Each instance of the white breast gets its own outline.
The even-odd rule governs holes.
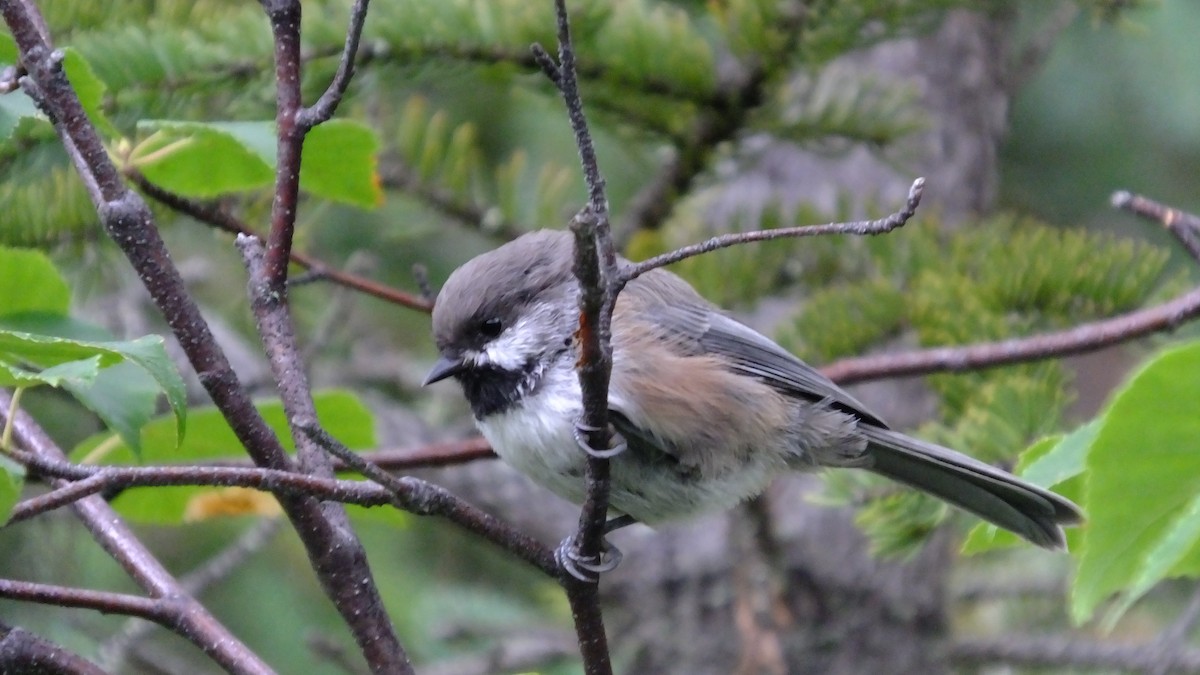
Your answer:
[[[538,389],[528,394],[515,406],[504,412],[492,415],[478,422],[479,428],[500,457],[515,468],[566,499],[579,503],[584,497],[583,473],[586,457],[575,441],[573,428],[582,411],[581,394],[576,373],[568,369],[549,368]]]
[[[584,473],[586,457],[574,437],[574,424],[581,414],[581,396],[576,373],[566,368],[550,368],[540,386],[507,411],[491,415],[477,424],[499,456],[515,468],[560,496],[575,503],[581,503],[585,497]],[[683,480],[666,464],[647,460],[630,449],[612,460],[610,504],[615,512],[626,513],[649,525],[715,510],[726,509],[763,490],[773,476],[785,469],[777,453],[752,453],[744,463],[727,471],[698,480]]]

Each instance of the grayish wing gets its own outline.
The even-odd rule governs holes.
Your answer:
[[[702,298],[685,282],[674,274],[659,269],[632,281],[625,290],[641,315],[658,325],[665,334],[677,339],[685,350],[719,355],[726,359],[734,371],[757,378],[785,394],[815,402],[828,401],[834,408],[853,415],[866,422],[887,429],[887,424],[859,401],[819,372],[790,353],[765,336],[726,315]]]

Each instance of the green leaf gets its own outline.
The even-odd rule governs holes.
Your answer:
[[[30,118],[45,119],[33,102],[21,89],[4,95],[0,96],[0,141],[7,140],[16,128],[22,119]],[[11,35],[5,32],[0,32],[0,65],[15,65],[18,59],[18,50],[14,40]]]
[[[208,198],[231,192],[250,190],[269,186],[274,178],[274,146],[265,156],[264,136],[270,139],[272,126],[268,123],[202,123],[159,120],[145,120],[138,123],[138,130],[154,132],[134,150],[129,161],[152,182],[166,189],[191,197]]]
[[[1178,574],[1176,566],[1197,542],[1196,494],[1200,494],[1200,418],[1195,409],[1200,397],[1200,342],[1163,352],[1144,367],[1118,392],[1102,417],[1100,430],[1087,459],[1088,484],[1086,498],[1089,521],[1083,541],[1082,555],[1071,593],[1072,619],[1080,623],[1091,617],[1102,600],[1115,591],[1138,594],[1162,578]],[[1129,605],[1121,602],[1116,613]]]
[[[186,395],[186,387],[178,371],[166,351],[163,339],[159,336],[146,336],[136,340],[118,343],[123,356],[140,367],[154,380],[164,393],[176,420],[176,443],[181,443],[185,433],[187,408]],[[133,447],[138,448],[136,440]]]
[[[383,196],[376,170],[376,159],[379,143],[373,130],[359,122],[348,120],[331,120],[314,128],[306,138],[303,149],[301,172],[301,188],[317,196],[367,209],[377,208],[382,202]]]
[[[1057,435],[1044,438],[1034,443],[1021,454],[1014,473],[1034,484],[1048,489],[1053,488],[1058,493],[1080,504],[1083,491],[1082,477],[1087,455],[1100,427],[1099,421],[1091,421],[1065,436]],[[962,547],[962,553],[970,555],[994,549],[1023,545],[1023,540],[1012,533],[987,523],[981,523],[972,529]],[[1083,536],[1082,531],[1077,528],[1067,528],[1068,549],[1074,550]]]
[[[145,369],[131,362],[125,362],[99,371],[92,381],[86,384],[66,383],[63,387],[85,406],[99,417],[111,431],[115,432],[135,449],[141,449],[140,430],[157,414],[156,405],[161,388]],[[176,415],[177,443],[182,435],[181,417]]]
[[[24,468],[0,453],[0,524],[7,522],[12,509],[20,497],[25,473]]]
[[[1200,539],[1200,495],[1196,495],[1176,518],[1164,535],[1151,547],[1144,557],[1145,562],[1138,571],[1132,583],[1119,596],[1117,600],[1106,613],[1104,624],[1105,630],[1111,630],[1119,618],[1139,599],[1157,583],[1170,575]]]
[[[54,387],[62,387],[72,384],[85,387],[93,383],[101,368],[99,355],[88,358],[64,362],[39,370],[32,370],[13,363],[0,360],[0,386],[9,387],[30,387],[40,385],[48,385]]]
[[[148,418],[144,402],[135,397],[127,401],[106,399],[105,392],[130,391],[130,387],[121,384],[121,370],[102,381],[100,391],[91,389],[98,383],[96,376],[99,370],[124,362],[134,363],[148,374],[164,393],[173,411],[176,423],[176,443],[183,438],[186,420],[186,392],[184,383],[167,354],[161,336],[147,336],[131,341],[91,341],[33,334],[0,329],[0,386],[43,384],[66,387],[116,431],[135,449],[140,447],[138,435],[130,425]],[[40,373],[29,369],[29,365],[42,369]]]
[[[159,418],[142,427],[140,460],[148,464],[169,463],[191,463],[239,457],[242,453],[242,446],[221,413],[212,406],[190,410],[187,436],[177,445],[174,439],[174,426],[170,418]],[[320,393],[314,397],[319,419],[326,430],[353,450],[376,446],[373,415],[357,396],[349,392],[334,390]],[[189,504],[216,489],[208,487],[157,487],[152,489],[127,490],[114,500],[114,505],[124,516],[143,522],[178,524],[184,520]],[[138,458],[127,443],[116,442],[112,435],[104,433],[85,439],[71,452],[72,460],[90,463],[130,463]],[[294,450],[282,404],[273,400],[256,403],[258,410],[289,452]]]
[[[63,315],[40,313],[23,313],[12,315],[0,315],[0,330],[6,329],[10,331],[62,338],[67,338],[80,341],[107,342],[115,340],[110,332],[98,326]]]
[[[19,53],[14,38],[8,32],[0,32],[0,64],[9,65],[15,65],[18,59]]]
[[[151,181],[180,194],[198,197],[213,197],[224,193],[262,188],[273,183],[277,141],[274,122],[197,122],[143,119],[138,125],[139,130],[152,133],[129,158]],[[332,120],[313,129],[306,138],[302,155],[301,189],[317,196],[366,208],[374,208],[382,201],[382,193],[376,174],[376,155],[379,144],[373,131],[361,123],[348,120]]]
[[[1100,430],[1100,421],[1093,420],[1072,432],[1043,454],[1028,451],[1020,457],[1016,470],[1021,477],[1037,485],[1049,488],[1084,474],[1087,456]]]
[[[44,253],[35,250],[0,247],[0,316],[33,312],[55,315],[65,315],[69,308],[70,290],[66,282],[50,260]]]
[[[22,121],[26,119],[33,119],[46,120],[44,116],[24,91],[19,90],[0,96],[0,142],[9,139]]]
[[[43,368],[63,363],[99,356],[99,367],[108,367],[120,361],[123,357],[117,350],[102,343],[96,343],[3,330],[0,334],[0,361],[15,364],[30,363]]]
[[[71,48],[65,48],[63,66],[66,75],[93,125],[106,136],[115,137],[120,134],[103,113],[102,106],[105,92],[107,88],[103,81],[98,77],[88,62],[78,51]]]

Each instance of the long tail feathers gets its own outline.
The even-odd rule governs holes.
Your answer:
[[[931,494],[968,511],[998,526],[1011,531],[1039,546],[1050,548],[1065,548],[1065,540],[1060,525],[1079,523],[1083,515],[1073,503],[1051,492],[1023,481],[1004,471],[952,450],[917,440],[896,432],[863,424],[858,428],[867,436],[872,463],[864,468]]]

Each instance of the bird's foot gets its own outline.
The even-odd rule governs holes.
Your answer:
[[[564,539],[555,550],[555,559],[560,568],[575,578],[585,583],[594,583],[598,582],[600,574],[614,570],[621,562],[623,555],[620,550],[601,538],[601,550],[599,556],[586,556],[581,554],[574,534]]]
[[[627,450],[627,444],[623,436],[610,426],[610,444],[608,449],[598,450],[592,447],[588,441],[587,434],[598,431],[597,427],[588,425],[578,420],[574,426],[573,432],[575,440],[581,449],[590,456],[601,459],[608,459],[616,456]]]

